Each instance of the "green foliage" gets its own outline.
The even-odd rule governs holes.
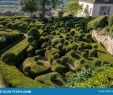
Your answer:
[[[83,58],[79,60],[80,64],[84,64],[85,62],[85,58],[84,60]]]
[[[93,62],[94,66],[97,67],[101,67],[102,65],[102,61],[95,59]]]
[[[27,32],[28,36],[33,37],[33,40],[34,38],[37,42],[39,40],[40,36],[40,34],[38,30],[34,27],[35,28],[31,28],[28,32],[28,34]]]
[[[15,55],[16,56],[15,64],[20,62],[20,61],[23,60],[26,54],[26,50],[28,46],[30,44],[27,42],[27,39],[22,40],[21,42],[20,42],[14,46],[4,53],[2,55],[5,55],[5,53],[7,54],[7,52],[10,52],[8,55],[8,56],[5,56],[5,57],[7,59],[6,57],[9,57],[10,53]],[[8,60],[12,60],[8,58]],[[14,59],[12,59],[13,61],[15,58]],[[7,61],[6,61],[7,62]]]
[[[48,85],[48,87],[51,85],[57,85],[62,86],[65,82],[63,80],[61,75],[56,72],[51,72],[53,73],[48,73],[37,77],[36,76],[35,81]]]
[[[6,85],[9,87],[16,87],[20,88],[24,87],[29,88],[27,87],[31,88],[46,87],[46,85],[44,85],[31,79],[27,77],[22,73],[14,66],[7,65],[1,62],[0,63],[0,71],[3,76],[5,80]]]
[[[68,67],[64,65],[58,64],[52,66],[52,71],[54,71],[62,74],[63,73],[67,72],[68,71]]]
[[[82,10],[82,6],[81,5],[80,6],[78,2],[74,1],[72,1],[68,2],[64,7],[64,10],[71,15],[72,15],[76,14]]]
[[[5,31],[2,32],[1,30],[0,35],[0,36],[4,36],[10,44],[10,42],[13,42],[19,40],[23,38],[23,34],[22,36],[20,33],[13,31],[15,32],[3,32]]]
[[[22,66],[23,67],[23,71],[25,74],[26,75],[32,78],[34,78],[40,74],[44,74],[44,72],[47,72],[50,68],[50,67],[47,62],[46,62],[39,60],[37,61],[33,59],[35,58],[32,57],[28,57],[24,62]]]
[[[25,12],[30,12],[31,13],[36,12],[37,8],[37,6],[35,0],[23,0],[21,4],[22,4],[22,10]],[[32,17],[32,14],[31,15]]]
[[[89,52],[89,57],[96,57],[97,52],[96,49],[91,49]]]
[[[26,53],[27,53],[28,56],[31,56],[35,55],[35,49],[36,51],[35,47],[34,47],[30,45],[27,49]]]
[[[112,14],[108,16],[108,25],[111,26],[113,25],[113,14]]]
[[[82,52],[82,54],[81,54],[83,58],[87,58],[88,56],[87,52]]]
[[[107,16],[100,16],[102,17],[97,17],[97,18],[93,20],[88,23],[87,28],[89,30],[93,29],[102,28],[106,26],[108,22],[107,21]]]
[[[16,58],[15,54],[14,54],[11,52],[7,52],[9,51],[5,52],[6,53],[2,54],[1,59],[4,63],[12,65],[14,65],[14,64],[16,60]]]
[[[80,87],[82,87],[87,88],[85,87],[90,88],[99,88],[97,87],[102,88],[107,88],[105,87],[109,88],[113,87],[112,80],[113,80],[112,76],[113,77],[112,75],[113,71],[112,73],[113,69],[112,71],[113,68],[111,67],[102,67],[98,70],[94,72],[96,73],[90,78],[85,81],[80,83],[79,86]]]

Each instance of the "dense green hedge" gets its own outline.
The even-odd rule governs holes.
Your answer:
[[[98,17],[95,19],[89,22],[88,21],[87,29],[89,30],[94,29],[101,28],[105,27],[108,23],[107,18],[107,16],[101,16],[99,17]]]
[[[109,26],[112,26],[113,24],[113,14],[112,14],[108,16],[108,22]]]
[[[19,87],[23,88],[21,87],[28,88],[35,88],[46,87],[46,85],[44,85],[31,79],[27,77],[23,74],[14,66],[7,65],[2,62],[0,62],[0,72],[3,76],[4,79],[7,86],[8,87]]]
[[[35,78],[35,81],[48,85],[48,87],[55,84],[56,85],[62,86],[65,82],[64,81],[61,75],[56,72],[53,72],[49,73],[39,76]]]
[[[25,56],[27,47],[29,46],[29,42],[28,44],[27,39],[25,39],[23,40],[14,46],[4,53],[2,55],[2,60],[4,56],[6,59],[7,60],[7,58],[9,58],[11,57],[8,57],[6,58],[7,54],[7,52],[10,52],[16,56],[16,60],[15,58],[16,62],[14,60],[14,63],[18,62],[19,63],[22,59],[23,61],[23,59]],[[4,59],[3,61],[5,62]],[[9,60],[10,60],[11,59],[9,59]],[[7,63],[8,63],[9,62],[7,62]]]
[[[1,31],[0,34],[0,36],[5,36],[8,43],[9,42],[13,42],[22,38],[23,36],[24,35],[17,32],[9,32]]]

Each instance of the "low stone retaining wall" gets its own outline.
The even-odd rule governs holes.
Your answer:
[[[113,55],[113,40],[110,36],[106,34],[107,35],[101,35],[95,30],[93,30],[92,33],[92,38],[98,42],[98,43],[104,47],[105,47],[105,48],[109,53]]]

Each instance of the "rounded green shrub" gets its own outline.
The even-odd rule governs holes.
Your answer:
[[[80,58],[79,57],[79,56],[73,49],[71,52],[71,56],[76,59]]]
[[[70,36],[66,36],[65,40],[66,38],[66,40],[70,40]]]
[[[94,45],[93,48],[97,49],[98,47],[98,45]]]
[[[83,58],[79,60],[80,65],[81,64],[84,64],[85,62],[85,58],[84,60]]]
[[[54,39],[53,38],[51,42],[53,43],[51,44],[58,44],[59,42],[59,38],[55,38]]]
[[[47,50],[51,50],[52,48],[53,47],[49,46],[48,45]]]
[[[40,49],[35,51],[35,55],[39,55],[42,56],[40,57],[45,56],[45,51],[47,50],[43,49]]]
[[[92,39],[92,37],[90,33],[87,33],[86,36],[87,39]]]
[[[10,65],[14,65],[14,64],[16,60],[16,55],[14,53],[10,52],[6,52],[2,54],[1,59],[3,62]]]
[[[40,36],[40,34],[38,30],[34,27],[35,28],[31,28],[28,32],[28,34],[27,32],[28,36],[30,36],[34,38],[35,40],[39,40]]]
[[[96,57],[97,51],[96,53],[96,49],[91,49],[89,52],[89,57]]]
[[[92,45],[88,43],[84,43],[83,48],[86,49],[92,49]]]
[[[34,39],[32,36],[29,36],[28,39],[28,41],[30,44],[33,43]]]
[[[68,45],[69,43],[70,42],[66,41],[65,40],[64,45]]]
[[[12,23],[10,22],[11,23],[7,23],[6,26],[8,28],[12,28]]]
[[[57,65],[52,66],[52,71],[53,71],[63,74],[61,73],[66,73],[68,71],[68,67],[64,65],[59,64]]]
[[[71,31],[70,33],[73,37],[75,35],[75,31]]]
[[[55,53],[54,55],[53,53],[53,58],[55,59],[59,59],[60,57],[59,53]]]
[[[38,44],[36,40],[34,40],[31,44],[31,46],[35,47],[33,48],[37,47]]]
[[[87,52],[82,52],[82,54],[81,54],[83,58],[87,58],[88,56]]]
[[[31,57],[34,56],[35,52],[36,49],[31,45],[27,48],[27,55]]]
[[[18,31],[19,27],[19,23],[13,23],[12,26],[13,29],[17,29]]]
[[[41,46],[41,48],[47,48],[48,45],[50,45],[46,42],[44,42]]]
[[[52,66],[57,65],[62,63],[60,59],[57,59],[52,62]]]
[[[97,59],[96,59],[94,60],[93,61],[93,65],[96,67],[101,67],[102,65],[102,61],[101,61]]]
[[[39,55],[34,57],[34,61],[39,61],[41,58],[41,56]]]
[[[63,65],[66,65],[68,63],[69,59],[67,56],[63,56],[61,59]]]
[[[39,60],[35,63],[38,65],[44,66],[43,65],[45,64],[40,60]]]
[[[72,48],[73,50],[77,50],[78,45],[76,44],[72,44]]]
[[[66,48],[62,48],[64,49],[60,50],[60,55],[62,56],[66,54],[67,53]]]
[[[63,49],[63,45],[62,44],[58,44],[57,47],[59,50]]]
[[[65,41],[65,39],[63,38],[59,40],[61,41],[60,42],[63,44]]]
[[[78,31],[81,33],[83,33],[83,30],[81,29]]]
[[[72,49],[70,45],[68,47],[67,45],[66,52],[68,52],[72,50]]]

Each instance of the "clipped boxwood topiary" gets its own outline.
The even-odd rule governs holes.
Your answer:
[[[36,77],[35,80],[36,81],[40,83],[42,83],[48,85],[49,88],[52,84],[53,85],[63,86],[65,82],[63,80],[62,76],[56,72],[52,72],[50,73],[49,73],[39,76]]]
[[[28,41],[30,44],[33,43],[34,39],[32,36],[29,36],[28,39]]]
[[[92,61],[94,62],[93,63],[95,67],[101,67],[102,65],[102,61],[101,61],[97,59],[96,59]]]
[[[89,57],[96,57],[97,55],[96,56],[97,52],[96,49],[91,49],[89,52]]]
[[[10,65],[14,65],[16,58],[15,54],[11,52],[7,51],[8,52],[3,53],[1,57],[1,60],[5,63]]]
[[[63,44],[65,41],[65,39],[63,38],[59,40],[61,41],[60,42]]]
[[[34,57],[34,61],[39,61],[41,58],[41,56],[39,55]]]
[[[68,45],[69,43],[70,42],[66,41],[65,40],[64,45]]]
[[[32,36],[35,40],[39,40],[40,36],[40,34],[38,30],[34,27],[35,28],[31,28],[28,32],[28,34],[27,32],[28,36]]]
[[[87,52],[82,52],[82,54],[81,54],[83,58],[87,58],[88,56]]]
[[[70,52],[72,57],[78,59],[79,57],[79,56],[74,50],[70,50],[72,51]]]
[[[69,70],[67,66],[59,64],[57,65],[52,66],[52,71],[53,71],[63,74],[61,73],[65,73]]]
[[[77,50],[78,45],[76,44],[72,44],[72,48],[73,50]]]
[[[59,50],[63,49],[63,45],[62,44],[58,44],[57,47]]]
[[[75,31],[71,31],[70,33],[73,37],[75,35]]]
[[[59,59],[60,57],[59,53],[55,53],[54,55],[53,53],[53,58],[55,59]]]
[[[94,45],[93,48],[97,49],[98,47],[98,45]]]
[[[39,55],[42,56],[40,57],[45,56],[45,51],[47,50],[43,49],[40,49],[35,51],[35,55]]]
[[[60,59],[56,59],[58,60],[54,60],[52,63],[52,66],[60,64],[62,64],[61,60]]]
[[[12,23],[10,22],[6,24],[7,29],[8,28],[12,28]]]
[[[35,63],[38,65],[44,66],[43,65],[45,64],[40,60],[39,60]]]
[[[41,46],[41,48],[47,48],[47,47],[49,44],[50,43],[44,42]]]
[[[67,56],[63,56],[61,59],[63,65],[65,65],[69,62],[69,58]]]
[[[83,58],[79,60],[80,65],[81,64],[84,64],[85,62],[85,58],[84,60]]]

